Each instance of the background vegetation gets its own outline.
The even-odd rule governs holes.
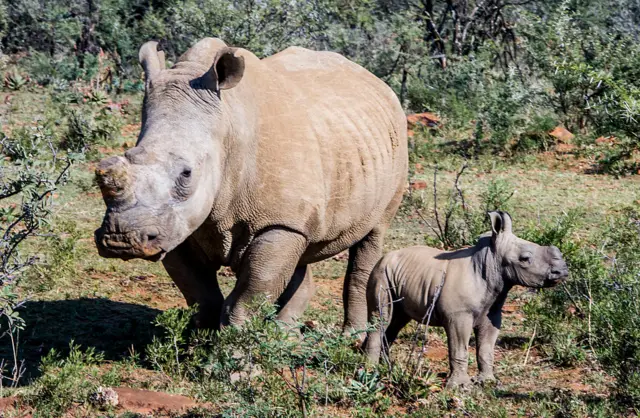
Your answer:
[[[636,415],[640,404],[640,283],[640,209],[638,201],[640,110],[640,4],[637,0],[571,1],[437,0],[403,1],[345,0],[294,1],[290,0],[0,0],[0,124],[0,375],[0,408],[15,404],[8,414],[33,413],[38,416],[117,416],[126,412],[108,403],[109,388],[126,387],[185,394],[205,403],[189,416],[378,415],[453,416],[587,416]],[[394,88],[410,116],[410,189],[386,242],[387,250],[418,243],[450,248],[470,245],[486,228],[485,212],[494,209],[510,210],[520,237],[561,248],[573,274],[565,285],[541,292],[515,291],[508,301],[497,356],[500,384],[459,393],[442,390],[447,357],[442,331],[429,329],[428,337],[415,325],[401,335],[390,364],[368,367],[353,342],[340,336],[341,278],[347,266],[340,255],[313,267],[320,289],[301,325],[301,340],[269,321],[274,309],[263,301],[254,308],[259,314],[242,329],[227,329],[216,335],[190,329],[190,311],[160,265],[99,259],[91,241],[104,209],[91,174],[96,161],[135,145],[143,85],[137,59],[138,47],[148,39],[160,40],[170,62],[204,36],[216,36],[264,57],[292,45],[337,51],[366,67]],[[233,285],[233,275],[225,269],[218,274],[227,292]]]

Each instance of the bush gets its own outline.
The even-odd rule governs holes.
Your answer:
[[[83,352],[72,340],[69,346],[70,352],[66,358],[62,358],[58,352],[51,350],[41,361],[40,370],[42,374],[34,383],[25,397],[25,401],[36,409],[36,417],[58,416],[67,411],[75,404],[82,404],[86,402],[90,395],[98,385],[97,368],[93,367],[98,365],[104,361],[104,356],[100,353],[96,353],[92,347]],[[86,379],[91,375],[94,379]]]
[[[17,385],[24,370],[17,351],[19,331],[25,326],[17,311],[23,303],[18,287],[21,278],[37,261],[36,256],[23,254],[25,242],[31,239],[48,223],[53,192],[66,180],[70,161],[60,158],[49,134],[45,134],[46,128],[39,127],[33,130],[24,129],[16,133],[15,142],[5,136],[2,140],[2,152],[5,157],[0,160],[0,245],[0,338],[9,338],[13,356],[10,365],[4,362],[0,363],[0,379],[7,380],[11,386]]]
[[[79,109],[71,109],[68,114],[68,130],[66,135],[63,139],[61,146],[73,153],[84,153],[90,150],[94,146],[98,144],[102,144],[115,139],[119,136],[121,125],[119,114],[115,114],[108,107],[98,106],[105,103],[107,99],[104,95],[98,95],[94,93],[89,97],[89,101],[97,106],[86,106]]]
[[[508,211],[510,207],[509,202],[514,193],[509,184],[501,180],[493,180],[488,183],[484,192],[480,193],[479,202],[475,205],[467,200],[464,192],[459,183],[468,166],[466,162],[456,175],[453,186],[445,191],[444,203],[442,197],[443,190],[439,188],[437,181],[437,167],[435,167],[433,189],[425,193],[419,194],[412,191],[405,203],[405,210],[417,213],[433,232],[433,236],[425,236],[426,244],[447,249],[455,249],[475,244],[479,236],[487,231],[487,213],[496,210]],[[434,220],[429,222],[427,218]]]
[[[540,339],[551,354],[554,361],[561,365],[572,366],[590,357],[617,379],[613,390],[618,398],[635,407],[640,405],[640,311],[637,304],[640,293],[640,253],[640,212],[635,208],[629,208],[607,222],[601,235],[591,239],[591,243],[578,243],[571,232],[576,228],[578,216],[574,214],[562,217],[557,224],[546,224],[531,230],[527,237],[543,244],[554,243],[562,250],[572,275],[565,285],[542,294],[526,306],[527,324],[537,327]]]
[[[346,406],[368,405],[379,413],[389,406],[384,394],[394,394],[403,387],[405,396],[414,396],[422,380],[416,379],[399,367],[391,372],[383,367],[379,370],[366,368],[363,356],[354,346],[354,341],[341,335],[341,331],[335,327],[303,326],[299,324],[292,328],[274,321],[275,309],[270,304],[263,302],[251,306],[256,315],[248,319],[243,327],[226,327],[214,336],[210,331],[190,329],[189,322],[195,309],[171,309],[160,315],[155,322],[163,331],[147,349],[147,359],[156,369],[177,380],[187,379],[195,384],[194,391],[201,397],[218,405],[226,413],[272,416],[296,416],[309,413],[317,405],[336,404]],[[406,383],[396,389],[388,384]],[[429,389],[425,385],[420,393],[424,395]],[[300,337],[299,329],[304,331]]]

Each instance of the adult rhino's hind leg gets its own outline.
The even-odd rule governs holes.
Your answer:
[[[360,241],[349,249],[349,260],[343,290],[343,298],[345,314],[344,317],[343,332],[347,335],[357,331],[359,340],[364,341],[364,331],[366,330],[367,316],[367,300],[366,296],[368,280],[372,270],[382,255],[383,239],[386,228],[377,227]]]
[[[190,245],[188,239],[166,255],[163,261],[164,267],[185,298],[189,306],[198,303],[198,312],[195,318],[198,328],[204,328],[219,329],[220,316],[224,300],[224,296],[220,290],[216,274],[220,266],[207,261],[196,245]]]

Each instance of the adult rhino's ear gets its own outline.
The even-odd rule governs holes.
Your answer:
[[[164,52],[158,50],[158,42],[154,41],[149,41],[142,45],[139,51],[139,61],[144,70],[146,83],[148,86],[148,82],[163,69],[165,68],[165,57]]]
[[[217,92],[221,90],[229,89],[235,87],[242,79],[245,67],[244,57],[236,55],[238,50],[237,48],[231,48],[227,47],[220,50],[217,54],[211,67],[207,73],[203,76],[203,80],[206,87]]]
[[[508,233],[512,233],[512,221],[511,217],[507,212],[499,211],[493,211],[488,213],[491,223],[492,233],[492,237],[495,239],[499,234],[507,232]]]

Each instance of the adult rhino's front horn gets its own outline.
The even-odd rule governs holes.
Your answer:
[[[131,181],[128,169],[129,163],[124,157],[116,156],[104,160],[100,162],[95,172],[97,181],[104,199],[107,204],[125,200],[129,196],[131,188]]]

